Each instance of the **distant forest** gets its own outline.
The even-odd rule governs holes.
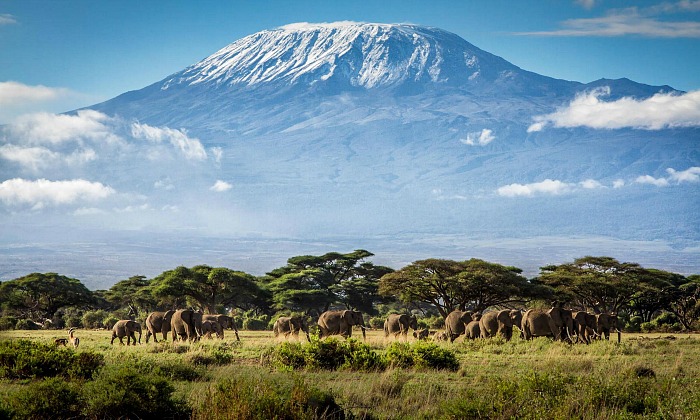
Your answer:
[[[700,274],[685,276],[607,257],[586,256],[564,264],[541,267],[539,275],[530,279],[523,277],[521,269],[477,259],[463,261],[428,259],[416,261],[398,270],[373,264],[369,259],[374,254],[362,249],[345,254],[333,252],[318,256],[306,255],[289,258],[286,265],[275,269],[262,276],[256,276],[229,268],[203,265],[188,267],[181,266],[164,272],[151,279],[138,275],[117,282],[108,290],[89,291],[80,280],[55,273],[35,273],[0,283],[0,329],[77,328],[110,328],[119,319],[132,319],[142,322],[151,311],[193,307],[207,313],[224,313],[233,315],[239,328],[253,330],[270,329],[276,317],[290,314],[303,315],[313,320],[328,309],[344,308],[362,311],[370,328],[380,328],[387,314],[401,312],[417,314],[421,327],[442,328],[446,315],[453,310],[485,311],[489,309],[547,307],[556,301],[569,308],[597,313],[616,312],[625,331],[689,331],[700,329]]]

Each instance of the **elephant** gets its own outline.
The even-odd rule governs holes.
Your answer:
[[[563,342],[565,340],[572,341],[571,337],[574,332],[574,328],[573,321],[572,311],[558,306],[554,306],[547,312],[550,316],[554,322],[557,327],[561,330],[560,338]]]
[[[512,337],[513,321],[511,317],[511,310],[502,310],[500,311],[494,311],[483,314],[479,323],[481,338],[485,338],[494,337],[499,334],[509,341]]]
[[[162,333],[163,340],[167,340],[167,334],[171,329],[170,323],[174,310],[168,310],[170,311],[162,312],[158,311],[150,313],[146,319],[146,326],[147,330],[146,335],[146,343],[148,343],[151,336],[154,338],[154,342],[158,343],[157,337],[157,333]]]
[[[171,322],[171,330],[173,343],[179,338],[183,340],[197,341],[201,335],[201,324],[202,322],[201,313],[196,312],[189,309],[178,310],[172,315]]]
[[[390,314],[384,324],[384,329],[385,337],[389,337],[392,333],[396,339],[401,334],[406,341],[409,328],[413,329],[415,333],[418,328],[417,323],[417,319],[415,315],[399,314]]]
[[[120,320],[115,323],[112,330],[112,338],[110,344],[113,345],[115,338],[119,338],[120,344],[123,345],[123,337],[127,337],[127,346],[131,344],[129,342],[133,340],[133,345],[136,345],[137,341],[136,340],[135,334],[137,331],[139,335],[138,342],[140,345],[141,341],[142,329],[140,324],[138,322],[131,320]]]
[[[523,311],[516,309],[510,311],[510,316],[514,327],[517,327],[520,332],[520,337],[523,338],[523,335],[521,327],[522,327],[522,323]]]
[[[353,325],[359,325],[362,330],[363,340],[366,339],[366,329],[363,318],[362,313],[358,311],[346,310],[339,311],[327,311],[321,314],[317,323],[319,327],[319,339],[333,335],[340,335],[346,338],[352,337],[352,329]]]
[[[476,320],[471,320],[465,327],[465,332],[466,338],[471,339],[476,339],[481,337],[481,334],[480,321]]]
[[[550,336],[557,340],[559,340],[561,336],[561,330],[555,323],[548,311],[534,309],[530,309],[523,314],[522,323],[521,322],[523,337],[524,339],[529,340],[534,337],[545,336]]]
[[[433,341],[447,341],[449,338],[448,333],[445,331],[436,331],[433,336]]]
[[[432,332],[427,328],[420,330],[414,330],[413,335],[417,340],[426,340],[430,334]]]
[[[618,344],[621,340],[621,332],[619,324],[619,319],[615,313],[602,313],[596,315],[597,325],[597,333],[600,338],[604,338],[609,341],[610,336],[610,332],[613,330],[617,332]]]
[[[218,322],[221,327],[221,334],[219,338],[224,339],[224,330],[228,328],[233,329],[237,341],[240,341],[239,335],[233,317],[221,314],[207,314],[202,316],[202,321],[213,321]]]
[[[449,338],[450,342],[452,342],[461,335],[465,333],[466,324],[471,323],[473,311],[464,311],[454,310],[448,314],[445,320],[445,328]]]
[[[285,316],[286,317],[281,317],[276,320],[273,326],[273,332],[275,337],[278,337],[281,333],[286,338],[288,338],[290,334],[298,338],[300,330],[304,332],[308,342],[310,342],[309,331],[307,323],[304,317],[300,316],[293,316],[289,317]]]
[[[202,323],[202,335],[207,337],[208,339],[212,339],[211,333],[213,332],[216,334],[217,338],[223,339],[223,329],[221,325],[215,320],[203,320]]]
[[[595,316],[584,311],[578,311],[572,313],[574,321],[574,329],[577,336],[577,342],[582,341],[587,344],[590,344],[592,338],[594,338],[596,334],[595,332],[597,328],[597,320]]]

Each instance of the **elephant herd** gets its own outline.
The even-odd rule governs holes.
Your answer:
[[[603,338],[609,340],[611,331],[616,331],[620,342],[620,332],[617,316],[613,314],[592,314],[582,311],[572,311],[555,305],[550,309],[508,310],[492,311],[484,313],[454,310],[445,318],[445,330],[436,332],[433,340],[448,340],[452,342],[463,334],[468,339],[485,338],[501,336],[507,340],[512,339],[513,327],[519,328],[521,338],[528,340],[534,337],[547,336],[557,340],[590,343],[592,339]],[[167,340],[167,333],[171,333],[173,343],[176,339],[196,341],[203,337],[212,338],[212,332],[217,338],[224,339],[224,329],[230,328],[240,340],[233,318],[226,315],[211,315],[186,309],[150,313],[146,320],[146,344],[152,335],[156,343],[158,333],[162,334],[163,340]],[[319,339],[335,335],[351,338],[353,326],[359,326],[365,340],[366,329],[361,311],[339,310],[323,312],[317,322]],[[418,339],[428,339],[429,329],[419,329],[416,315],[390,314],[384,323],[385,336],[403,337],[406,341],[409,330],[413,329],[413,336]],[[301,331],[309,342],[309,328],[303,316],[284,316],[277,319],[273,326],[274,337],[298,337]],[[117,337],[122,345],[123,338],[127,336],[127,346],[132,341],[141,343],[141,324],[131,320],[120,320],[114,326],[112,332],[112,344]]]
[[[557,340],[590,344],[591,340],[598,338],[609,340],[611,331],[616,331],[620,342],[620,330],[617,316],[613,314],[592,314],[582,311],[573,311],[556,306],[548,310],[530,309],[525,311],[517,310],[505,310],[482,313],[467,311],[453,311],[445,318],[445,331],[435,333],[434,340],[448,340],[452,342],[462,334],[468,339],[487,338],[499,335],[508,340],[512,339],[513,327],[517,327],[520,331],[521,338],[528,340],[536,337],[547,336]]]
[[[148,343],[151,336],[153,336],[154,342],[158,342],[157,337],[158,332],[162,334],[163,340],[167,340],[167,335],[170,331],[173,342],[178,339],[192,341],[196,341],[203,337],[212,338],[212,333],[215,333],[217,338],[224,339],[224,329],[229,328],[233,330],[237,340],[240,340],[233,318],[226,315],[206,314],[188,309],[182,310],[171,310],[163,312],[151,312],[146,319],[146,343]],[[135,334],[139,334],[138,343],[141,343],[142,328],[140,323],[132,320],[119,320],[113,327],[111,345],[117,337],[123,345],[123,338],[127,336],[127,346],[133,341],[134,346],[137,342]]]

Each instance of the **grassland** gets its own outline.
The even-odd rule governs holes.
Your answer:
[[[206,340],[193,344],[152,343],[130,347],[110,344],[111,332],[78,330],[76,335],[82,340],[78,351],[94,351],[104,355],[106,365],[134,364],[142,371],[159,371],[174,384],[176,396],[193,409],[193,418],[244,418],[257,417],[254,411],[233,415],[228,407],[213,407],[216,392],[224,392],[220,384],[236,378],[257,384],[248,399],[267,393],[264,388],[291,389],[299,383],[330,394],[349,417],[390,419],[407,418],[555,418],[611,419],[624,418],[700,418],[700,335],[623,334],[622,342],[596,342],[590,345],[570,345],[542,339],[527,342],[516,338],[509,342],[496,339],[439,344],[456,352],[460,365],[458,372],[391,368],[381,372],[331,371],[314,370],[286,371],[261,364],[261,356],[279,345],[270,332],[240,331],[240,343],[229,333],[225,340]],[[28,339],[49,343],[63,334],[58,331],[8,331],[0,333],[0,340]],[[0,381],[0,400],[30,385],[31,380]],[[388,344],[380,331],[368,331],[367,342],[375,352],[383,353]],[[227,395],[234,402],[241,396]]]

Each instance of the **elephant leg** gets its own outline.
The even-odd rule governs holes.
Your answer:
[[[117,336],[113,335],[111,340],[110,345],[113,345],[113,343],[116,337]]]

